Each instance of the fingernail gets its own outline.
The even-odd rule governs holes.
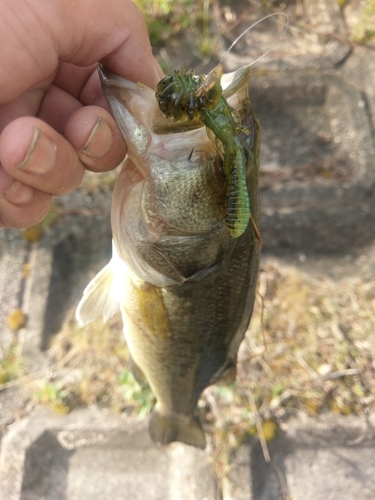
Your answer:
[[[109,127],[103,118],[100,116],[95,126],[86,143],[79,151],[80,154],[95,159],[101,158],[108,152],[111,147],[112,143],[112,133]]]
[[[45,174],[54,166],[56,158],[56,146],[44,133],[43,135],[38,127],[34,127],[34,135],[28,150],[24,159],[17,167],[19,169],[26,172],[38,175]]]
[[[163,78],[164,78],[165,75],[161,67],[157,61],[155,59],[155,73],[158,79],[158,81]]]
[[[158,62],[155,59],[155,64],[153,70],[155,84],[154,85],[155,90],[157,86],[157,85],[160,81],[165,76],[163,71],[160,66]]]
[[[35,190],[32,187],[18,181],[14,180],[8,189],[1,194],[6,200],[15,205],[24,205],[30,202],[33,198]]]

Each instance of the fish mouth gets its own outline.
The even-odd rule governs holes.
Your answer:
[[[136,109],[143,105],[147,111],[147,115],[143,113],[140,121],[145,125],[149,132],[158,135],[179,133],[194,130],[205,126],[200,119],[194,118],[189,121],[176,122],[172,119],[167,117],[160,111],[158,103],[155,96],[155,91],[140,82],[136,83],[117,75],[107,68],[100,64],[98,68],[99,75],[103,91],[107,101],[112,102],[114,98],[128,108],[130,112],[136,115]],[[223,91],[223,95],[233,109],[239,109],[242,105],[250,78],[250,66],[244,66],[236,71],[228,73],[224,73],[221,78],[221,84]]]

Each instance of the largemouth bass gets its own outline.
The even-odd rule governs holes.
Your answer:
[[[202,104],[208,103],[208,92],[216,85],[226,118],[217,111],[211,124],[204,111],[186,113],[181,107],[186,100],[171,92],[171,113],[166,112],[168,80],[159,84],[157,94],[146,86],[125,80],[103,68],[100,73],[104,93],[128,146],[128,157],[115,185],[112,208],[113,260],[88,284],[75,315],[82,325],[102,314],[105,321],[120,307],[134,376],[141,383],[148,382],[157,399],[149,424],[150,434],[155,441],[163,444],[179,441],[201,448],[205,448],[205,436],[196,413],[198,400],[206,387],[223,379],[234,379],[237,353],[250,321],[255,294],[259,256],[257,183],[258,179],[260,128],[248,98],[249,68],[245,67],[233,73],[222,76],[220,70],[189,88],[193,95],[188,98],[188,109],[194,106],[195,98]],[[243,206],[250,207],[252,223],[243,220]],[[226,124],[233,120],[235,127],[229,134],[220,124],[222,118]],[[232,209],[240,215],[233,218],[229,213]],[[242,168],[242,178],[234,172]],[[242,208],[237,210],[237,199]]]

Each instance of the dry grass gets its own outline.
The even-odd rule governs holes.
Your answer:
[[[0,359],[0,387],[11,382],[11,381],[16,380],[23,374],[23,367],[22,360],[18,353],[18,346],[15,341],[10,347],[6,355],[3,359]]]
[[[375,36],[375,0],[366,0],[359,3],[359,7],[356,13],[356,21],[352,27],[351,25],[351,39],[355,42],[359,43],[364,44],[371,42],[373,43]],[[351,7],[351,2],[348,2],[348,6]]]
[[[344,415],[364,413],[375,408],[375,283],[365,283],[359,278],[352,278],[335,282],[325,276],[309,276],[292,267],[284,267],[273,261],[261,269],[256,303],[251,326],[240,349],[237,382],[230,387],[211,387],[204,394],[201,407],[205,411],[212,429],[215,446],[215,462],[220,472],[225,474],[228,453],[245,439],[258,431],[266,441],[273,438],[277,432],[277,425],[289,415],[298,411],[304,411],[312,415],[328,411]]]
[[[326,409],[333,409],[341,413],[358,412],[374,404],[375,392],[375,363],[373,355],[375,351],[375,302],[373,296],[375,283],[366,284],[359,278],[343,280],[337,283],[325,276],[310,277],[292,268],[284,268],[275,263],[267,265],[260,274],[259,295],[251,328],[241,352],[239,371],[239,386],[249,383],[248,374],[251,378],[250,383],[262,383],[253,391],[260,413],[274,415],[279,408],[295,407],[317,412]]]
[[[122,332],[121,318],[117,316],[105,324],[101,320],[97,320],[82,328],[78,327],[72,312],[70,319],[66,322],[62,330],[54,339],[48,353],[52,368],[49,373],[49,377],[39,378],[35,383],[34,391],[35,399],[39,402],[48,404],[57,412],[64,413],[78,406],[87,405],[95,405],[108,407],[120,412],[133,413],[142,417],[150,411],[154,403],[153,396],[148,388],[140,388],[128,370],[128,351]]]

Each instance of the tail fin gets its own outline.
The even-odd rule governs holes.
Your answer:
[[[156,405],[150,418],[149,427],[150,435],[154,441],[165,445],[175,441],[179,441],[192,446],[202,449],[204,449],[206,445],[206,439],[198,418],[176,415],[165,416]]]

